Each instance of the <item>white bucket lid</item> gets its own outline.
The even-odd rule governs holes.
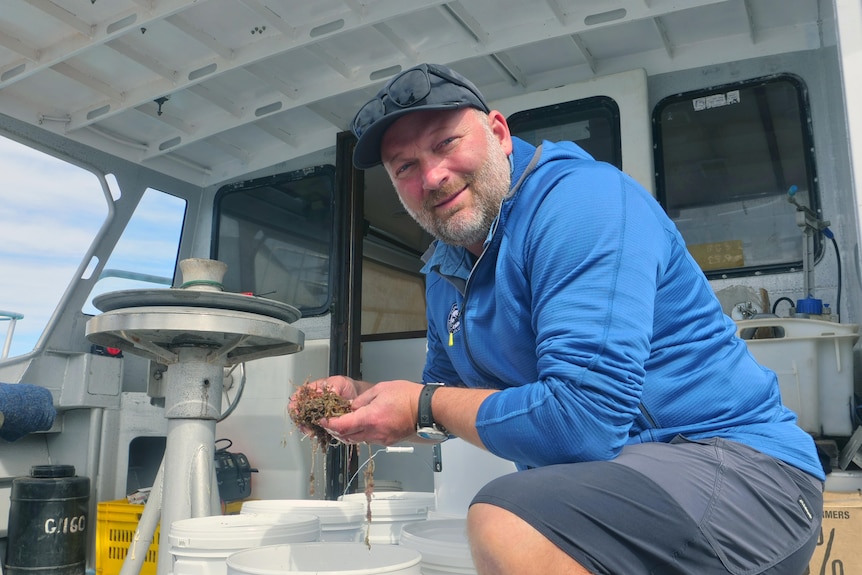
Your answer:
[[[427,518],[429,511],[433,510],[435,505],[435,494],[431,492],[373,492],[371,506],[371,522],[393,520],[402,521],[406,518],[414,518],[423,519]],[[357,501],[367,504],[367,496],[363,493],[355,493],[341,496],[342,501]]]
[[[380,574],[421,575],[420,567],[421,555],[417,550],[391,545],[383,545],[368,547],[365,543],[318,542],[316,543],[302,543],[268,546],[249,549],[232,554],[226,560],[228,575],[365,575]]]
[[[267,514],[242,514],[191,518],[174,521],[169,532],[169,540],[172,550],[193,549],[216,549],[220,550],[241,549],[256,546],[284,543],[317,541],[320,537],[320,522],[317,516],[306,514],[295,514],[288,518]]]
[[[257,500],[245,501],[242,505],[240,514],[255,513],[264,513],[290,517],[297,513],[314,515],[319,517],[321,531],[360,527],[364,521],[366,513],[365,503],[356,501],[305,500],[297,499],[283,499],[281,500]]]
[[[466,519],[462,518],[452,519],[432,519],[421,522],[407,524],[402,528],[399,545],[417,550],[421,553],[423,567],[436,568],[436,572],[467,574],[472,574],[476,572],[467,540],[466,525]]]

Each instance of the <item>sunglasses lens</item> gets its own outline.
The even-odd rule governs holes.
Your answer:
[[[403,109],[411,106],[428,96],[431,90],[430,78],[424,69],[412,69],[395,78],[389,86],[386,92],[390,101]],[[359,138],[373,124],[386,115],[384,100],[378,97],[371,100],[364,105],[355,116],[352,125],[352,131]]]
[[[356,115],[353,121],[353,131],[357,138],[361,137],[364,132],[373,124],[381,118],[385,113],[384,103],[378,98],[374,98],[365,104]]]
[[[388,94],[391,100],[400,107],[408,107],[428,96],[431,89],[430,80],[428,75],[423,69],[414,69],[404,73],[395,80],[390,86],[388,90]]]

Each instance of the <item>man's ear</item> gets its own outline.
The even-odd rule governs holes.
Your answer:
[[[500,142],[503,149],[506,155],[511,155],[513,147],[511,135],[505,116],[500,112],[496,110],[492,110],[488,115],[488,119],[492,132]]]

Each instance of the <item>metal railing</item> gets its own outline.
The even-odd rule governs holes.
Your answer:
[[[0,359],[4,359],[8,357],[14,332],[16,322],[24,317],[23,315],[15,312],[4,311],[0,310],[0,321],[10,321],[4,342],[2,352],[0,355]]]

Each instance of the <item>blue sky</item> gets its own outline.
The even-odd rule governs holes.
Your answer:
[[[9,356],[19,355],[32,349],[108,213],[106,201],[97,177],[92,173],[0,136],[0,259],[0,311],[23,314],[24,319],[17,321]],[[107,265],[149,274],[172,276],[177,250],[182,201],[151,190],[145,196],[130,225]],[[99,292],[145,286],[111,280],[96,286]],[[0,321],[0,350],[7,334],[9,321]]]

